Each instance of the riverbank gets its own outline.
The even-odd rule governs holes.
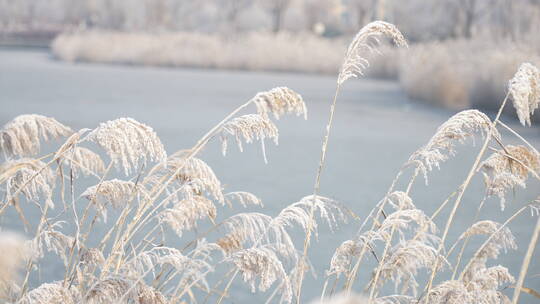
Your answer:
[[[161,33],[157,34],[88,31],[60,34],[51,44],[51,50],[57,58],[70,62],[93,62],[150,66],[189,67],[216,69],[313,73],[334,75],[340,66],[347,43],[346,39],[328,39],[310,34],[288,33],[251,33],[232,37],[195,33]],[[382,55],[368,55],[371,64],[366,76],[397,80],[410,98],[433,105],[457,110],[469,108],[495,110],[505,94],[507,80],[513,75],[522,61],[540,65],[540,47],[507,41],[487,42],[483,40],[463,40],[414,44],[409,49],[403,50],[386,47]]]

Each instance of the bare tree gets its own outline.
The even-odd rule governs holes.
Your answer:
[[[282,25],[284,16],[287,10],[290,6],[293,0],[261,0],[261,2],[266,9],[267,9],[271,16],[272,22],[272,31],[277,33],[282,29]]]
[[[484,0],[480,1],[476,0],[449,0],[449,2],[457,12],[458,19],[456,23],[456,32],[460,36],[462,36],[468,39],[472,37],[473,28],[477,22],[481,17],[492,9],[493,5],[493,0]]]
[[[238,17],[241,11],[249,7],[253,4],[253,0],[218,0],[218,2],[222,8],[224,12],[226,22],[230,26],[233,31],[237,30],[238,22]]]
[[[354,27],[353,31],[356,31],[367,23],[371,17],[372,13],[374,9],[374,0],[345,0],[344,3],[346,10],[352,18],[352,26]]]
[[[308,29],[313,30],[316,24],[319,23],[328,24],[337,19],[341,13],[341,8],[342,8],[340,0],[304,0],[303,5],[303,10],[306,18],[307,24]]]

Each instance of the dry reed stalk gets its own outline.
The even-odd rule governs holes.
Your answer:
[[[357,34],[349,46],[337,80],[337,85],[333,100],[330,109],[330,113],[322,145],[320,161],[318,167],[314,187],[313,196],[318,196],[320,188],[320,180],[326,157],[327,148],[338,96],[341,86],[345,81],[352,77],[356,77],[363,75],[363,71],[367,66],[368,62],[364,57],[362,53],[367,50],[373,52],[378,41],[376,37],[385,36],[390,37],[397,46],[408,46],[401,32],[393,25],[389,23],[381,21],[374,21],[364,26]],[[308,248],[310,244],[313,223],[314,209],[312,206],[310,213],[309,225],[304,242],[303,251],[303,257],[300,262],[301,264],[307,256]],[[300,303],[301,291],[304,274],[302,271],[299,275],[298,288],[295,302]],[[375,45],[370,45],[372,38]]]
[[[512,304],[517,304],[519,299],[520,293],[522,289],[525,277],[531,260],[533,255],[534,250],[537,244],[538,239],[540,234],[540,217],[538,217],[537,222],[532,234],[527,251],[525,254],[519,276],[515,287],[514,288],[514,293],[512,299]]]

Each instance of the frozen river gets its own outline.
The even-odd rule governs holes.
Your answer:
[[[267,145],[268,164],[264,164],[259,145],[248,145],[242,154],[231,145],[230,153],[223,158],[218,143],[211,144],[201,156],[213,167],[228,191],[247,190],[259,196],[265,204],[263,212],[274,216],[285,206],[311,193],[320,154],[320,147],[335,86],[335,77],[296,74],[223,71],[73,64],[56,61],[45,51],[0,49],[0,125],[21,114],[34,113],[52,116],[75,129],[93,128],[100,122],[121,117],[131,117],[153,127],[170,153],[193,146],[197,139],[232,110],[259,92],[278,86],[288,86],[303,95],[308,107],[308,121],[298,117],[285,117],[278,122],[280,133],[279,146]],[[417,148],[426,143],[436,130],[453,112],[424,106],[410,101],[394,82],[371,80],[352,80],[345,85],[339,99],[329,147],[327,165],[322,177],[321,194],[343,202],[363,219],[385,192],[399,168]],[[459,154],[432,174],[427,187],[420,178],[412,190],[413,201],[430,215],[465,177],[479,146],[459,150]],[[352,238],[359,226],[357,222],[349,222],[333,233],[321,227],[319,239],[310,250],[310,258],[316,269],[318,278],[308,277],[303,293],[305,302],[320,295],[327,267],[334,250],[342,241]],[[480,218],[503,221],[522,205],[540,195],[539,183],[531,182],[526,190],[516,189],[515,197],[509,197],[505,211],[500,211],[498,199],[488,200]],[[508,266],[516,278],[535,220],[528,212],[510,226],[518,238],[519,251],[503,254],[495,263]],[[484,191],[480,174],[467,192],[456,219],[450,242],[469,225]],[[260,303],[268,294],[251,294],[246,284],[238,279],[233,284],[232,296],[226,303]],[[59,279],[62,265],[47,261],[41,277],[46,281]],[[525,129],[513,124],[535,147],[540,147],[540,133],[538,129]],[[22,229],[15,215],[3,219],[0,224],[3,229]],[[540,261],[535,257],[529,270],[530,275],[540,274]],[[528,286],[540,289],[540,276],[528,278]],[[218,219],[223,219],[230,211],[225,208],[218,210]],[[524,294],[522,303],[534,303],[534,299]],[[517,143],[508,134],[504,143]],[[363,285],[357,284],[357,290],[361,291]],[[298,240],[298,249],[303,241]]]

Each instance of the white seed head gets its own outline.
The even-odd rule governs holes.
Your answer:
[[[256,105],[258,114],[264,117],[268,117],[268,113],[272,113],[277,120],[284,114],[304,115],[304,119],[307,119],[307,109],[301,95],[286,87],[277,87],[267,91],[258,93],[252,100]]]
[[[192,195],[201,195],[204,193],[208,193],[215,199],[222,203],[224,202],[224,197],[222,191],[222,187],[221,183],[210,166],[207,163],[200,159],[192,157],[188,159],[181,156],[172,155],[167,162],[167,169],[170,174],[175,174],[174,179],[184,187],[182,194],[188,197]]]
[[[381,280],[377,283],[382,285],[385,281],[390,280],[394,281],[396,288],[401,284],[404,292],[412,290],[414,295],[416,295],[418,284],[415,279],[419,269],[424,269],[431,270],[438,266],[437,271],[441,270],[444,265],[448,263],[444,257],[438,253],[437,249],[423,242],[416,240],[408,240],[401,242],[389,251],[384,263],[381,267]]]
[[[162,211],[159,217],[161,222],[167,224],[180,236],[182,236],[183,232],[195,228],[197,221],[207,218],[214,220],[216,216],[217,212],[215,205],[206,197],[198,195],[194,195],[192,197],[184,199],[173,204],[173,206]]]
[[[474,134],[478,132],[484,137],[491,129],[494,137],[501,137],[494,127],[490,119],[482,112],[475,110],[465,110],[454,115],[438,128],[437,131],[427,144],[412,154],[407,164],[416,164],[421,170],[427,182],[427,173],[435,168],[439,168],[440,164],[448,159],[455,154],[455,143],[464,143],[467,138],[474,138]]]
[[[243,151],[242,140],[247,143],[251,143],[256,140],[260,141],[262,146],[263,156],[266,163],[266,158],[264,140],[267,138],[272,139],[277,146],[279,138],[278,130],[274,123],[268,118],[258,114],[248,114],[235,118],[223,125],[221,133],[222,149],[223,154],[225,155],[227,150],[228,137],[229,135],[234,137],[237,143],[239,150]]]
[[[290,302],[292,295],[292,291],[289,279],[283,265],[274,251],[268,247],[255,247],[238,251],[231,256],[231,260],[242,273],[244,281],[250,284],[252,292],[256,291],[257,280],[258,282],[258,289],[263,292],[269,289],[273,283],[279,280],[280,282],[278,287],[286,301]]]
[[[352,77],[358,77],[359,75],[363,75],[363,71],[369,66],[369,62],[367,61],[365,52],[369,53],[376,52],[376,48],[379,43],[378,38],[382,36],[387,36],[391,38],[397,46],[407,47],[407,43],[400,31],[392,24],[381,21],[375,21],[366,25],[358,32],[349,46],[343,63],[338,78],[338,84],[341,85],[347,80]]]
[[[76,288],[73,287],[69,289],[63,285],[63,282],[59,281],[60,282],[45,283],[34,289],[28,292],[18,303],[23,304],[76,304],[81,303],[79,294]]]
[[[0,131],[0,147],[8,156],[23,156],[34,155],[38,153],[40,149],[40,139],[47,140],[69,135],[73,132],[70,128],[58,122],[56,119],[35,114],[27,114],[18,116],[4,126]]]
[[[163,145],[157,135],[152,128],[133,119],[129,118],[120,118],[115,120],[105,122],[88,134],[86,139],[94,142],[101,146],[107,153],[114,164],[118,167],[122,166],[126,175],[130,174],[133,169],[137,170],[140,165],[145,165],[148,160],[152,161],[166,163],[166,154]]]
[[[231,207],[233,204],[233,202],[237,202],[241,204],[245,208],[251,205],[264,207],[262,202],[258,197],[253,194],[249,192],[239,191],[235,191],[237,192],[230,192],[225,194],[225,200]]]
[[[531,170],[534,172],[540,172],[540,154],[524,146],[517,146],[507,145],[504,150],[497,151],[482,163],[481,168],[482,168],[487,189],[487,196],[495,195],[499,197],[501,202],[501,209],[505,208],[505,196],[508,191],[513,189],[517,186],[525,187],[525,183]]]
[[[105,166],[103,161],[100,156],[96,153],[87,148],[81,147],[74,147],[72,151],[67,151],[62,159],[62,163],[69,168],[72,168],[74,174],[77,178],[80,173],[87,175],[93,174],[98,176],[105,172]]]
[[[523,62],[514,76],[509,82],[509,92],[511,97],[519,119],[523,125],[531,125],[531,116],[540,104],[540,70],[535,66],[529,63],[524,63]]]
[[[490,220],[484,220],[475,223],[464,232],[459,238],[462,239],[476,235],[485,235],[492,238],[491,239],[483,251],[480,256],[482,258],[489,257],[494,259],[498,257],[500,251],[502,250],[506,251],[510,249],[517,249],[515,238],[508,227],[503,227],[501,230],[501,224]]]
[[[121,209],[127,206],[133,199],[141,196],[144,198],[148,198],[148,193],[142,186],[137,185],[133,182],[116,179],[106,180],[99,183],[86,189],[80,196],[89,200],[106,221],[107,213],[107,205],[111,205],[114,209]]]
[[[46,204],[50,207],[54,207],[51,197],[55,181],[52,170],[43,161],[31,159],[23,158],[16,160],[8,161],[0,165],[0,182],[6,182],[7,199],[13,199],[16,193],[22,193],[28,200],[38,200],[41,198],[45,199]]]

